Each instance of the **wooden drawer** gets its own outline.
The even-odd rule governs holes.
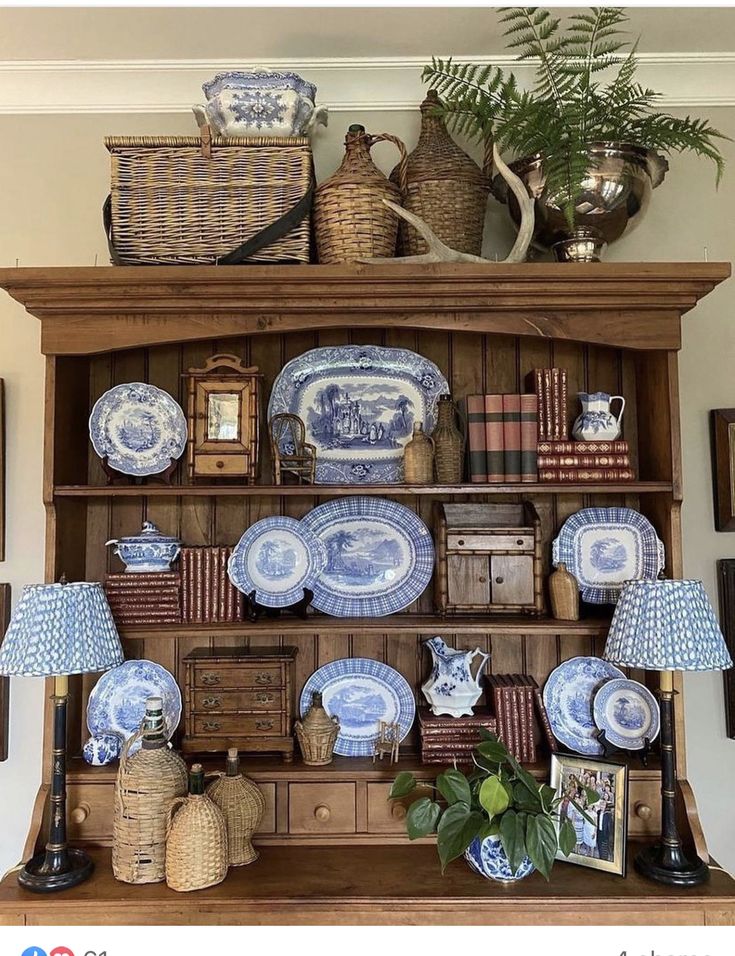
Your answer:
[[[242,665],[227,667],[215,665],[203,666],[197,665],[194,669],[194,686],[198,688],[227,688],[242,689],[276,688],[281,686],[282,682],[281,668],[277,665]]]
[[[216,713],[258,711],[270,712],[274,711],[279,712],[283,709],[282,692],[278,689],[262,690],[228,691],[206,690],[195,691],[193,697],[193,711],[199,714]]]
[[[315,783],[298,784],[293,782],[289,786],[289,832],[293,834],[356,833],[356,809],[355,805],[356,787],[353,782],[327,784]]]
[[[247,458],[244,454],[234,455],[207,455],[197,454],[195,464],[195,474],[200,476],[233,475],[242,475],[247,473],[249,467]]]
[[[636,837],[659,835],[661,830],[661,802],[660,779],[656,777],[651,779],[631,779],[629,785],[629,798],[628,815],[629,835]]]
[[[406,826],[405,821],[408,807],[416,800],[425,796],[431,796],[431,790],[418,786],[408,797],[390,802],[388,798],[392,783],[368,783],[367,787],[368,827],[368,833],[375,833],[406,834]]]
[[[507,535],[479,534],[475,533],[463,534],[449,533],[447,537],[447,550],[485,551],[490,553],[499,551],[522,552],[534,553],[534,539],[533,534],[513,534]]]
[[[228,715],[196,715],[192,718],[193,736],[256,736],[261,737],[280,736],[288,731],[283,726],[283,716],[280,712],[275,714],[251,715],[232,714]]]
[[[67,806],[68,838],[70,842],[110,843],[112,834],[114,795],[114,784],[69,784],[67,790]]]

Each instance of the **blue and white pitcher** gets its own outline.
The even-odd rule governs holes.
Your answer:
[[[444,714],[456,717],[473,715],[472,706],[477,703],[482,691],[479,681],[480,675],[490,655],[481,651],[479,647],[471,651],[454,649],[447,646],[441,637],[436,636],[423,642],[432,653],[433,663],[431,674],[422,686],[422,691],[434,714],[438,716]],[[479,655],[480,662],[473,676],[472,664]]]
[[[573,437],[579,441],[611,441],[617,439],[621,433],[621,424],[626,401],[622,396],[616,395],[612,396],[602,391],[593,393],[578,392],[578,396],[582,406],[582,411],[575,421],[572,430]],[[611,413],[611,405],[615,400],[620,402],[620,410],[617,417]]]

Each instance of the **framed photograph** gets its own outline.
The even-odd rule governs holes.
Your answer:
[[[735,660],[735,559],[722,559],[717,562],[717,569],[720,615],[720,625],[730,654]],[[735,674],[733,668],[723,671],[725,700],[726,733],[729,738],[735,739]]]
[[[577,839],[575,848],[568,857],[559,852],[557,859],[623,876],[626,866],[628,781],[627,766],[578,756],[552,754],[551,785],[563,799],[559,807],[559,825],[566,818],[573,825]]]
[[[9,734],[9,710],[10,680],[6,677],[0,677],[0,761],[6,760],[8,756]],[[11,585],[3,582],[0,586],[0,646],[10,619],[11,599]]]
[[[735,408],[729,409],[715,409],[711,411],[711,430],[715,516],[716,531],[735,531]]]

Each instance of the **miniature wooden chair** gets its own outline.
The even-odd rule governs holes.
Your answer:
[[[313,484],[315,480],[316,456],[316,447],[305,441],[305,427],[303,422],[298,416],[287,413],[278,413],[269,420],[269,433],[274,469],[274,484],[279,485],[284,483],[283,479],[288,474],[295,476],[298,484]]]
[[[373,757],[373,763],[377,755],[382,762],[383,755],[388,753],[391,763],[398,763],[400,741],[399,736],[399,727],[398,723],[388,723],[384,721],[380,721],[379,726],[379,735],[375,742]]]

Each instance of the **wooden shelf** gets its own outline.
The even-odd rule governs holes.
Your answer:
[[[570,483],[453,484],[447,485],[332,485],[322,484],[306,486],[288,485],[167,485],[161,484],[105,486],[83,485],[56,485],[53,496],[80,498],[213,496],[222,497],[327,497],[347,494],[404,497],[423,495],[441,495],[552,494],[596,495],[603,494],[634,494],[672,492],[672,482],[660,481],[636,481],[612,484]]]
[[[203,640],[225,638],[241,635],[247,637],[282,635],[343,634],[374,634],[378,636],[400,633],[412,634],[425,633],[446,635],[459,634],[505,635],[594,637],[606,635],[609,625],[609,617],[590,619],[573,622],[522,616],[446,618],[430,615],[392,615],[375,618],[339,618],[313,614],[305,621],[297,618],[263,619],[255,623],[246,621],[220,624],[169,624],[154,626],[129,626],[118,629],[123,639],[136,640],[171,638],[199,638]]]

